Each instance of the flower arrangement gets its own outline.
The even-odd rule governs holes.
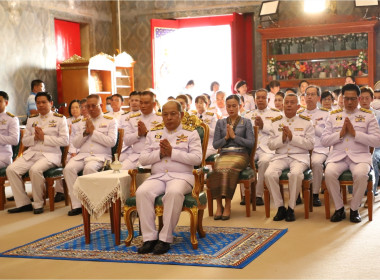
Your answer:
[[[276,61],[274,58],[271,58],[268,63],[267,68],[267,73],[270,75],[276,75],[277,72]]]
[[[356,66],[358,70],[365,70],[367,66],[368,62],[367,61],[366,52],[365,54],[362,50],[359,54],[359,55],[356,61]]]

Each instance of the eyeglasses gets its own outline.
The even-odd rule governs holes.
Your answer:
[[[357,97],[344,97],[344,100],[348,102],[349,101],[355,101],[359,98]]]

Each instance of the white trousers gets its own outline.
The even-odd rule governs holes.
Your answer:
[[[266,153],[261,150],[260,150],[256,153],[255,158],[256,161],[258,158],[258,180],[256,186],[256,195],[257,197],[261,197],[263,196],[264,188],[264,184],[265,172],[267,169],[271,160],[274,156],[274,154]]]
[[[139,214],[142,233],[144,242],[158,239],[165,242],[172,243],[173,241],[173,232],[178,222],[184,202],[184,195],[190,193],[192,189],[191,185],[184,180],[178,179],[173,179],[167,176],[156,179],[147,180],[137,189],[136,198],[137,210]],[[154,204],[155,198],[161,194],[165,194],[163,197],[164,212],[163,210],[163,227],[158,237],[158,232],[156,228],[155,221],[156,216],[155,213]]]
[[[72,209],[79,208],[81,207],[81,203],[79,199],[74,195],[73,191],[73,187],[76,180],[78,176],[77,173],[83,170],[83,175],[95,173],[104,165],[104,161],[96,161],[96,160],[85,162],[84,159],[76,160],[72,158],[65,167],[63,171],[64,176],[69,192],[71,203]]]
[[[289,199],[288,206],[293,209],[295,208],[296,204],[296,200],[301,189],[302,185],[302,181],[304,177],[303,172],[308,168],[307,164],[288,157],[288,158],[279,159],[271,161],[265,173],[265,182],[269,190],[272,195],[276,208],[284,206],[284,202],[281,195],[279,183],[279,178],[281,174],[284,169],[290,168],[290,172],[288,174],[289,186]]]
[[[318,194],[320,190],[323,177],[323,163],[326,161],[327,157],[325,154],[315,153],[313,153],[311,159],[312,164],[312,169],[313,177],[312,182],[313,194]]]
[[[25,160],[23,156],[19,158],[9,166],[6,170],[7,177],[11,185],[12,192],[16,203],[16,207],[20,207],[26,205],[31,204],[31,201],[27,195],[25,191],[24,183],[22,179],[22,174],[23,176],[29,169],[29,173],[32,185],[32,193],[34,202],[32,204],[34,209],[42,208],[44,204],[44,199],[45,179],[43,175],[43,172],[51,168],[56,166],[56,165],[48,161],[48,159],[41,154],[35,154],[31,159]]]
[[[135,161],[131,161],[131,160],[127,158],[122,161],[122,166],[121,170],[127,170],[136,168],[138,163],[138,159]]]
[[[338,179],[339,177],[344,171],[349,170],[351,171],[353,178],[353,199],[352,197],[350,208],[355,211],[359,209],[364,194],[367,187],[368,178],[368,174],[371,168],[369,164],[365,163],[355,163],[348,157],[339,162],[328,163],[325,171],[325,179],[327,188],[334,201],[336,211],[344,206],[342,196],[340,190],[340,185]]]

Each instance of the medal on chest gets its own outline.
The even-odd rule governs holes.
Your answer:
[[[177,135],[176,143],[177,145],[181,143],[182,142],[187,142],[188,140],[188,136],[186,136],[183,134],[178,136]]]

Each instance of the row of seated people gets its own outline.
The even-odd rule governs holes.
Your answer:
[[[212,185],[213,198],[217,199],[218,208],[215,217],[229,217],[231,209],[230,204],[236,185],[234,173],[244,169],[247,164],[247,151],[253,147],[254,140],[251,120],[259,127],[262,134],[269,127],[268,147],[276,152],[264,174],[264,178],[272,193],[278,210],[275,220],[294,220],[294,203],[301,186],[302,171],[310,165],[308,161],[308,150],[313,149],[316,135],[314,127],[323,125],[323,118],[318,117],[314,126],[307,116],[295,114],[299,108],[298,97],[290,93],[284,99],[284,115],[261,118],[253,113],[250,120],[239,116],[240,99],[238,95],[229,96],[226,101],[229,117],[220,120],[216,123],[213,149],[221,149],[221,155],[215,164],[215,175],[219,172],[221,176],[209,179],[218,183]],[[64,117],[50,112],[51,98],[48,93],[40,93],[36,97],[39,115],[31,117],[28,121],[25,135],[24,144],[30,147],[26,153],[7,168],[7,173],[16,201],[16,208],[8,211],[12,213],[34,210],[35,214],[43,212],[43,181],[42,170],[46,170],[46,166],[59,165],[52,156],[61,152],[52,150],[68,144],[68,129]],[[339,174],[331,181],[327,180],[330,163],[338,164],[342,164],[341,159],[345,159],[344,171],[347,167],[354,168],[354,198],[351,204],[352,221],[360,221],[357,202],[361,200],[364,192],[362,179],[367,176],[371,164],[367,159],[368,151],[362,155],[367,161],[361,162],[353,158],[347,147],[355,151],[355,144],[345,142],[358,142],[361,153],[363,146],[379,146],[379,127],[373,115],[367,110],[357,111],[360,89],[356,86],[348,86],[343,88],[345,111],[334,112],[327,118],[325,132],[329,130],[331,135],[339,134],[339,143],[321,139],[322,145],[335,147],[327,160],[326,179],[327,185],[333,196],[337,211],[332,218],[332,222],[343,218],[342,208],[339,204],[339,190],[335,197],[330,188],[335,188]],[[102,116],[99,96],[93,95],[88,97],[86,107],[91,119],[83,119],[72,124],[73,146],[79,148],[79,153],[69,160],[64,172],[70,192],[73,208],[68,215],[79,215],[81,207],[74,207],[75,197],[72,192],[72,186],[79,171],[83,169],[85,174],[97,172],[106,158],[110,158],[110,148],[115,144],[117,123],[113,117]],[[168,161],[172,156],[171,150],[176,138],[169,136],[180,131],[179,125],[175,126],[173,116],[181,116],[182,107],[175,109],[177,102],[169,102],[165,108],[173,108],[167,113],[163,107],[165,129],[162,134],[156,134],[151,141],[159,151],[158,158],[150,158],[153,162],[140,158],[140,164],[160,163],[168,169],[157,168],[157,172],[174,168],[174,173],[180,173],[176,168],[181,157],[177,157],[172,162]],[[141,124],[141,119],[150,114],[144,114],[144,96],[149,99],[153,109],[154,97],[152,93],[146,92],[140,96],[141,111],[123,119],[128,123],[126,127],[126,140],[129,128],[134,130],[136,143],[145,142],[148,132],[147,123]],[[284,209],[278,186],[278,172],[290,166],[289,186],[291,195],[288,210]],[[20,176],[28,170],[30,172],[33,188],[33,208],[23,189],[16,184],[21,183]],[[256,93],[256,102],[259,111],[267,110],[267,91],[261,90]],[[160,242],[147,245],[149,250],[156,246],[167,249],[171,239],[169,230]],[[308,90],[306,97],[317,100],[320,93],[318,87],[311,86]],[[328,160],[334,152],[341,153],[338,163],[333,159]],[[153,148],[143,143],[139,152]],[[226,197],[226,204],[222,214],[222,197]],[[148,125],[156,126],[156,120],[149,119]],[[166,223],[172,225],[179,220],[175,218]],[[167,127],[171,126],[170,133],[164,137]],[[150,236],[143,241],[158,241]],[[356,129],[359,137],[353,138]],[[259,136],[259,151],[262,140]],[[200,143],[195,146],[200,152]],[[189,183],[185,178],[176,178]],[[194,158],[190,166],[196,165]],[[327,129],[330,120],[331,130]],[[126,150],[133,148],[131,143]],[[259,99],[263,100],[261,109]],[[264,124],[269,120],[270,126]],[[261,92],[264,97],[259,98]],[[169,143],[164,139],[171,139]],[[105,151],[99,155],[98,151]],[[356,171],[354,165],[359,166]],[[361,172],[366,168],[368,172]],[[362,175],[355,175],[357,171]],[[133,163],[134,159],[127,161]],[[339,173],[339,168],[334,167]],[[96,146],[102,146],[103,150]]]

